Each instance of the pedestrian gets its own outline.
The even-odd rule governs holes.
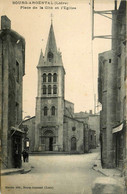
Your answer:
[[[23,157],[23,161],[26,162],[27,154],[26,150],[24,149],[22,153]]]
[[[26,162],[28,162],[29,154],[27,150],[26,153]]]
[[[15,153],[14,157],[15,163],[15,168],[18,168],[18,150],[16,150]]]

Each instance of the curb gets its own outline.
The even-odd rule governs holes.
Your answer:
[[[12,171],[8,172],[10,171],[6,172],[1,172],[1,175],[9,175],[14,174],[21,173],[25,170],[23,169],[23,168],[16,171]]]
[[[20,173],[22,174],[26,174],[30,172],[31,170],[31,168],[27,170],[22,170],[24,171]]]
[[[93,167],[92,168],[92,169],[98,172],[107,177],[108,177],[108,175],[104,173],[100,170]]]
[[[1,176],[6,175],[19,174],[25,174],[30,172],[32,168],[26,169],[26,170],[23,168],[21,169],[16,170],[18,171],[14,170],[16,171],[12,171],[8,172],[10,171],[5,172],[1,172],[0,174]]]

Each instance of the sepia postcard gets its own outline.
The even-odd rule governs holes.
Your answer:
[[[120,161],[124,153],[122,153],[120,159],[117,153],[114,160],[110,156],[106,161],[103,155],[105,147],[109,151],[112,145],[109,141],[107,148],[104,143],[108,140],[103,139],[105,134],[111,135],[108,132],[100,135],[101,127],[105,130],[106,128],[101,121],[104,117],[100,115],[105,97],[103,97],[100,91],[103,86],[102,82],[98,82],[103,78],[108,80],[111,70],[107,68],[102,75],[102,67],[100,60],[108,66],[114,59],[113,49],[115,38],[113,19],[114,15],[119,9],[121,0],[59,0],[2,0],[0,3],[0,21],[1,25],[0,34],[0,117],[1,133],[0,131],[1,144],[1,194],[8,194],[90,194],[94,194],[93,185],[97,178],[103,179],[105,176],[95,167],[110,165],[110,167],[121,165]],[[122,131],[124,127],[124,116],[118,120],[114,120],[112,136],[116,138],[116,133]],[[112,73],[111,76],[115,81],[115,69],[111,68]],[[123,37],[121,49],[125,50],[125,40]],[[109,113],[104,113],[111,115],[114,110],[110,108]],[[110,103],[107,101],[107,107],[116,102]],[[104,85],[110,87],[107,80]],[[108,92],[104,87],[102,92]],[[114,83],[110,81],[109,84]]]

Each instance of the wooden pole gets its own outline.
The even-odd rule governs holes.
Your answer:
[[[91,7],[92,19],[91,17],[92,21],[92,41],[94,38],[94,0],[91,0]]]

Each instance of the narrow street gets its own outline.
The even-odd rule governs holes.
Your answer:
[[[13,194],[23,193],[28,194],[32,193],[43,194],[91,194],[91,187],[93,182],[97,177],[102,176],[101,174],[93,170],[92,167],[96,158],[97,158],[98,153],[88,153],[90,154],[76,155],[59,155],[37,156],[30,156],[30,161],[32,168],[33,166],[32,171],[27,174],[19,174],[6,176],[2,176],[2,181],[3,189],[2,193],[7,193],[11,190]],[[13,188],[6,188],[10,186]]]

